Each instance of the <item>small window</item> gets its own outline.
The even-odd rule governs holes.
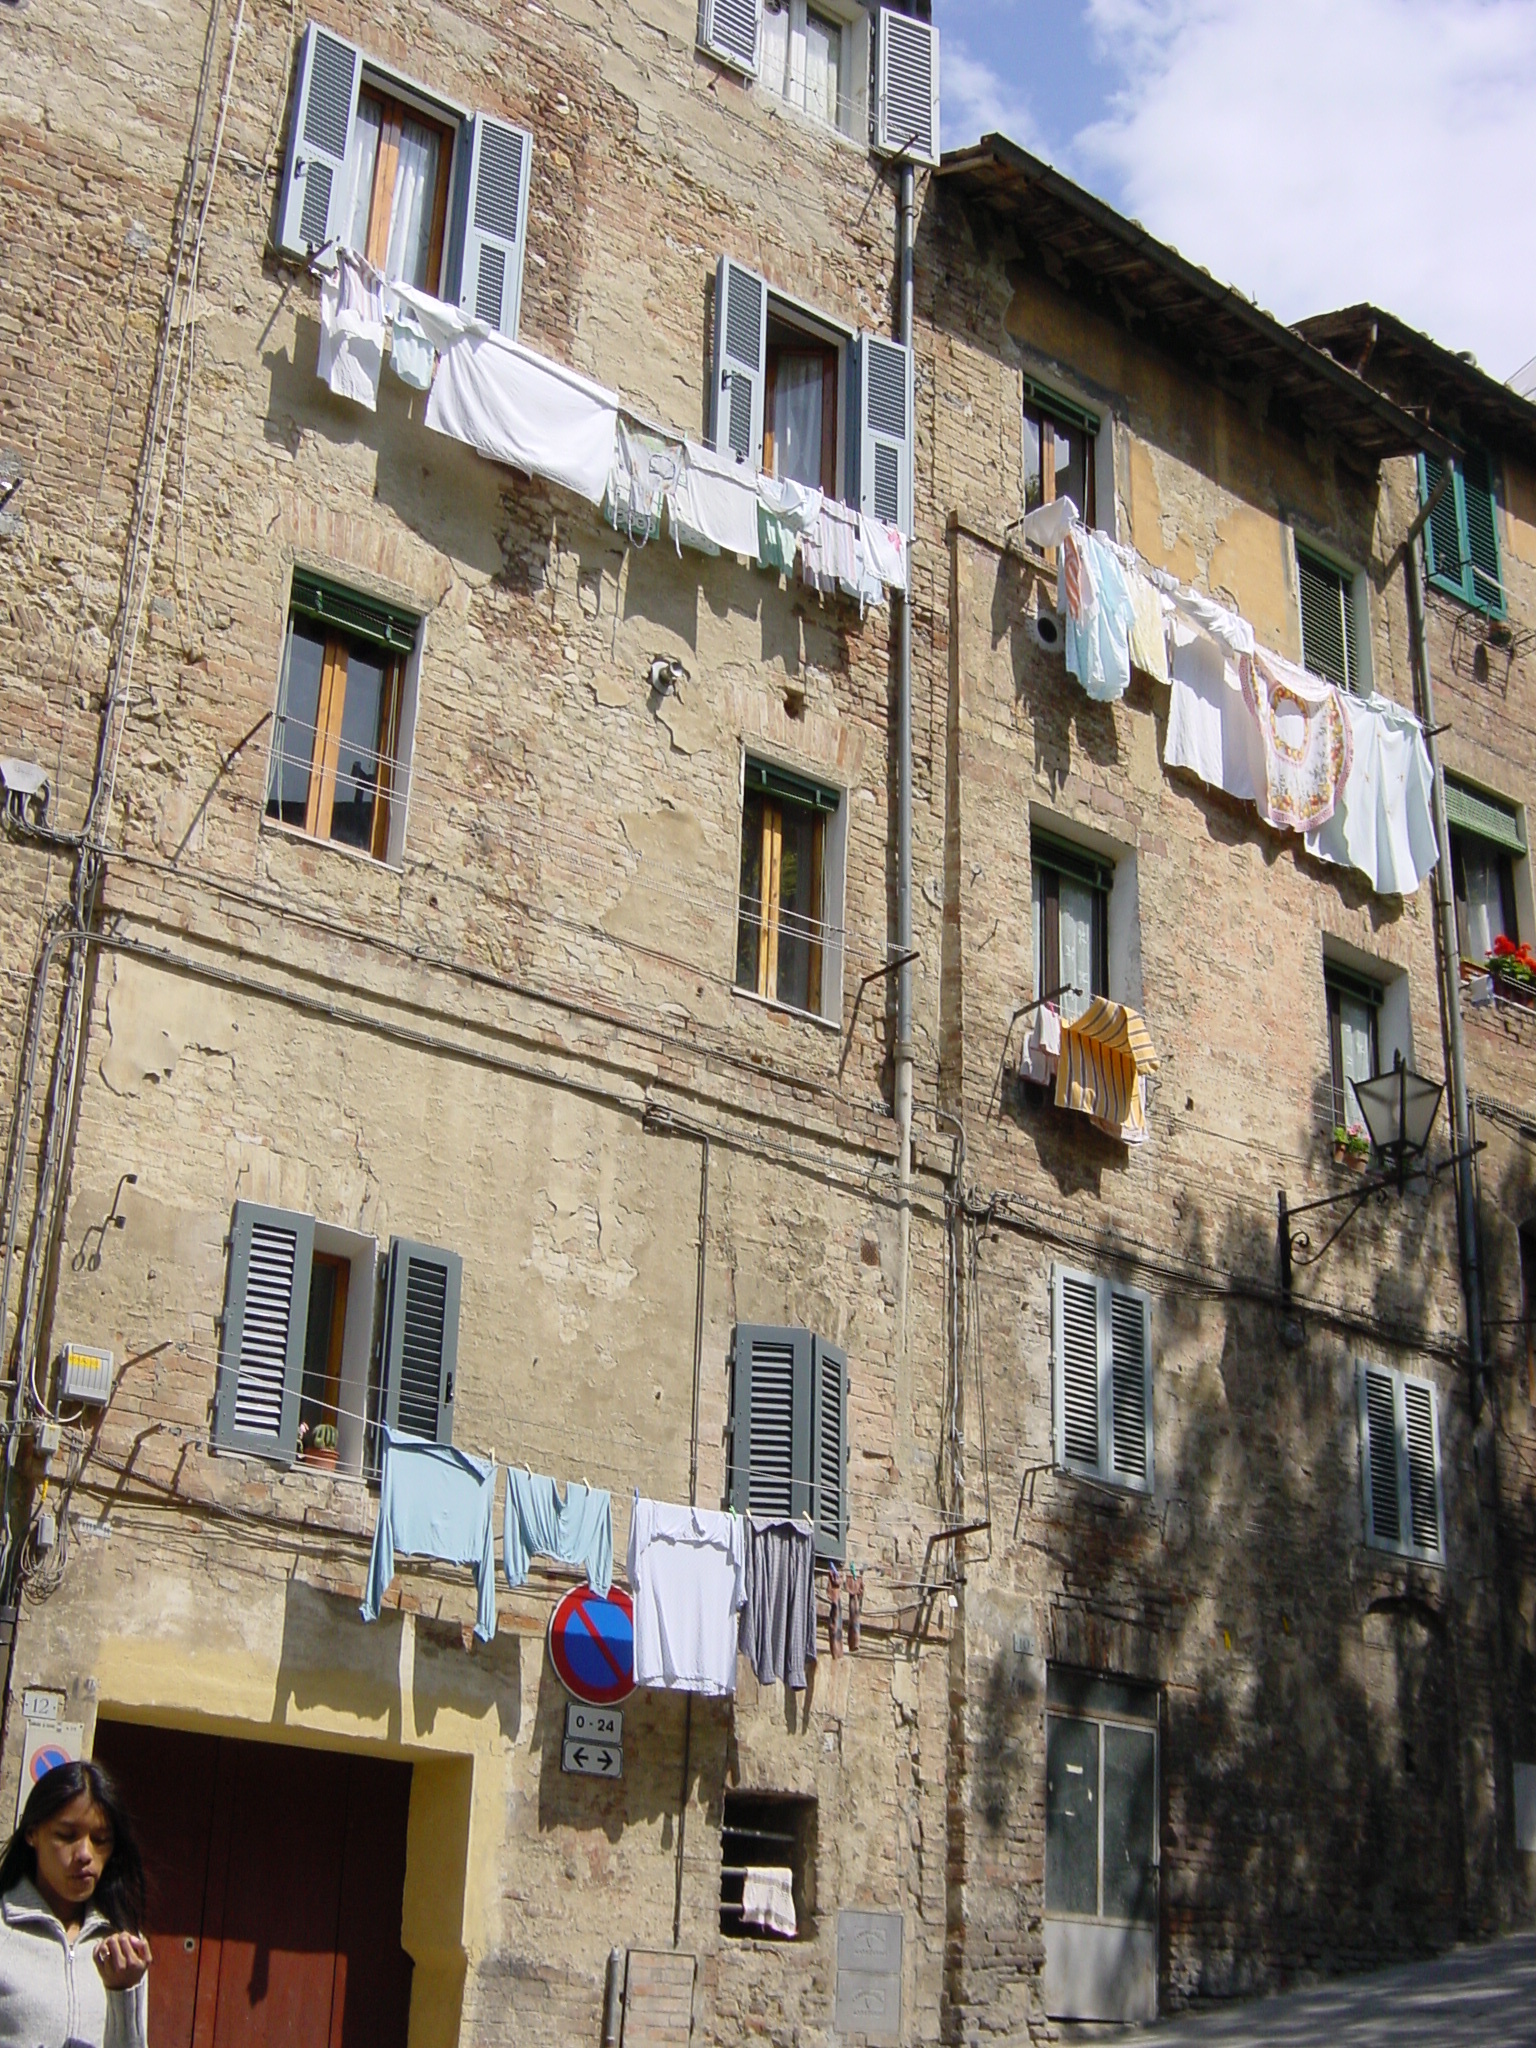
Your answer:
[[[842,805],[842,792],[750,758],[746,763],[742,831],[736,985],[768,1000],[817,1016],[824,1016],[831,989],[828,974],[828,908],[833,896],[828,844]]]
[[[739,1325],[734,1334],[732,1361],[731,1447],[727,1497],[731,1510],[772,1518],[808,1519],[814,1524],[817,1560],[839,1561],[846,1555],[848,1435],[847,1418],[848,1375],[846,1354],[804,1328]]]
[[[729,1791],[724,1796],[719,1917],[720,1933],[733,1938],[805,1940],[814,1933],[817,1803],[813,1798]]]
[[[406,800],[408,737],[406,726],[407,670],[421,624],[415,617],[302,572],[295,574],[270,765],[266,817],[316,838],[348,846],[381,860],[392,857],[392,822]]]
[[[1152,1349],[1150,1296],[1101,1277],[1057,1266],[1052,1273],[1053,1341],[1053,1399],[1057,1461],[1063,1468],[1134,1490],[1153,1491]]]
[[[1358,1368],[1358,1409],[1365,1541],[1371,1546],[1438,1563],[1444,1562],[1444,1527],[1437,1403],[1432,1383],[1362,1361]]]
[[[1334,1127],[1361,1135],[1366,1129],[1354,1085],[1381,1072],[1379,1019],[1383,995],[1382,985],[1330,963],[1325,968],[1325,987],[1330,1045],[1333,1121]]]
[[[366,80],[359,96],[351,148],[352,210],[346,243],[389,279],[434,292],[441,272],[454,135],[448,126],[377,90]]]
[[[1493,467],[1484,451],[1468,449],[1456,464],[1451,487],[1444,492],[1428,522],[1425,535],[1429,580],[1435,587],[1498,618],[1504,614]],[[1427,502],[1442,474],[1443,466],[1435,457],[1419,455],[1420,505]]]
[[[1525,855],[1524,835],[1516,809],[1504,802],[1446,778],[1445,794],[1450,836],[1459,951],[1463,959],[1481,966],[1492,956],[1496,940],[1519,941],[1515,883],[1516,865]]]
[[[1297,544],[1297,556],[1303,664],[1309,671],[1343,688],[1359,691],[1364,688],[1365,670],[1361,660],[1355,616],[1353,578]]]
[[[1094,415],[1040,389],[1026,378],[1024,387],[1023,444],[1026,513],[1064,497],[1072,498],[1085,525],[1096,526],[1095,451],[1099,423]]]
[[[761,31],[760,82],[777,96],[821,123],[852,134],[856,77],[855,26],[828,10],[808,4],[808,0],[765,0]]]
[[[1035,988],[1036,997],[1054,1002],[1064,1020],[1070,1022],[1083,1013],[1095,996],[1108,996],[1109,899],[1114,870],[1109,862],[1086,850],[1032,828],[1030,839],[1032,881]]]

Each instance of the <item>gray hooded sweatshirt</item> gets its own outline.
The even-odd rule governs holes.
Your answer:
[[[0,2048],[147,2048],[147,1976],[129,1991],[108,1991],[95,1964],[95,1950],[100,1940],[112,1931],[104,1915],[91,1910],[72,1942],[31,1881],[23,1879],[0,1899]]]

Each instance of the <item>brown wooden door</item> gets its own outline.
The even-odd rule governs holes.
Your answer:
[[[104,1721],[98,1724],[95,1754],[117,1777],[141,1831],[151,1886],[149,1931],[156,1957],[150,1980],[150,2029],[156,2048],[405,2048],[412,1963],[400,1946],[410,1768],[402,1764],[322,1751],[199,1736]]]

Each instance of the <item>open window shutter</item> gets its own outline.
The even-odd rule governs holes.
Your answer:
[[[1442,1514],[1437,1418],[1433,1387],[1423,1381],[1407,1379],[1402,1382],[1408,1487],[1408,1526],[1405,1533],[1415,1551],[1438,1558],[1443,1555]]]
[[[1055,1396],[1058,1454],[1063,1464],[1094,1473],[1100,1469],[1100,1388],[1098,1284],[1091,1277],[1059,1267],[1054,1272],[1054,1304]]]
[[[847,1430],[847,1396],[848,1382],[846,1354],[817,1337],[813,1344],[813,1516],[815,1527],[815,1549],[817,1558],[840,1560],[845,1556],[848,1515],[847,1486],[848,1441]]]
[[[1150,1490],[1153,1484],[1152,1369],[1150,1334],[1150,1304],[1146,1296],[1138,1291],[1110,1287],[1110,1427],[1111,1469],[1114,1476],[1140,1489]]]
[[[347,154],[358,98],[362,56],[356,46],[312,23],[306,29],[300,45],[293,120],[280,195],[278,215],[280,247],[299,256],[309,254],[341,234],[351,199]]]
[[[853,344],[851,380],[856,412],[848,438],[849,453],[857,465],[851,494],[865,515],[900,527],[904,533],[912,533],[912,464],[913,372],[911,349],[877,336],[862,335]]]
[[[928,23],[882,8],[878,14],[877,41],[878,64],[875,147],[881,154],[906,157],[934,166],[938,161],[939,125],[939,66],[937,30]]]
[[[718,263],[715,301],[711,431],[712,446],[719,452],[731,451],[739,460],[758,463],[762,447],[766,361],[767,283],[762,277],[722,255]]]
[[[395,1238],[389,1252],[383,1345],[384,1375],[382,1414],[391,1430],[440,1443],[451,1443],[462,1267],[458,1254]]]
[[[757,73],[760,48],[761,0],[699,0],[697,39],[699,47],[726,64],[749,75]]]
[[[300,1213],[237,1201],[231,1231],[219,1372],[214,1401],[213,1438],[216,1445],[290,1463],[295,1456],[314,1236],[314,1219]]]
[[[523,278],[529,184],[533,139],[530,133],[484,113],[472,116],[461,135],[459,149],[460,172],[456,172],[445,295],[465,313],[512,339],[517,335]]]
[[[734,1510],[769,1518],[809,1514],[813,1391],[812,1340],[808,1331],[797,1328],[737,1325],[734,1339],[731,1452],[726,1500]]]
[[[1461,466],[1468,560],[1466,570],[1471,601],[1499,615],[1504,611],[1491,464],[1486,456],[1475,452],[1467,456]]]
[[[1370,1541],[1396,1548],[1402,1544],[1402,1526],[1395,1383],[1391,1372],[1362,1365],[1359,1378],[1359,1418],[1366,1532]]]
[[[1462,595],[1464,586],[1465,567],[1461,536],[1462,479],[1457,475],[1442,495],[1424,530],[1427,569],[1428,575],[1443,587]],[[1436,457],[1420,455],[1420,503],[1426,503],[1439,482],[1444,466]]]

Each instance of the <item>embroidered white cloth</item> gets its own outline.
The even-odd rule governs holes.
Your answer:
[[[1307,850],[1315,856],[1360,870],[1378,893],[1414,894],[1439,858],[1433,811],[1433,777],[1421,726],[1409,711],[1379,694],[1363,699],[1344,694],[1342,700],[1352,731],[1353,761],[1331,819],[1306,835]]]
[[[746,1528],[741,1516],[647,1500],[635,1494],[627,1557],[634,1621],[634,1668],[636,1684],[719,1696],[735,1694],[740,1610],[746,1599]]]
[[[708,554],[728,553],[743,556],[755,563],[758,559],[758,471],[732,457],[687,440],[681,474],[667,494],[669,522],[675,541]]]
[[[783,1936],[794,1937],[798,1931],[792,1885],[792,1872],[788,1867],[748,1866],[745,1875],[741,1918],[744,1924],[761,1926]]]
[[[336,394],[375,411],[383,357],[386,316],[384,279],[365,260],[349,250],[337,249],[332,264],[320,271],[321,332],[316,375]]]
[[[1265,778],[1256,799],[1259,812],[1274,827],[1305,832],[1330,820],[1349,772],[1353,753],[1351,726],[1336,687],[1268,650],[1256,650],[1243,667],[1244,697],[1256,721],[1264,754]]]

